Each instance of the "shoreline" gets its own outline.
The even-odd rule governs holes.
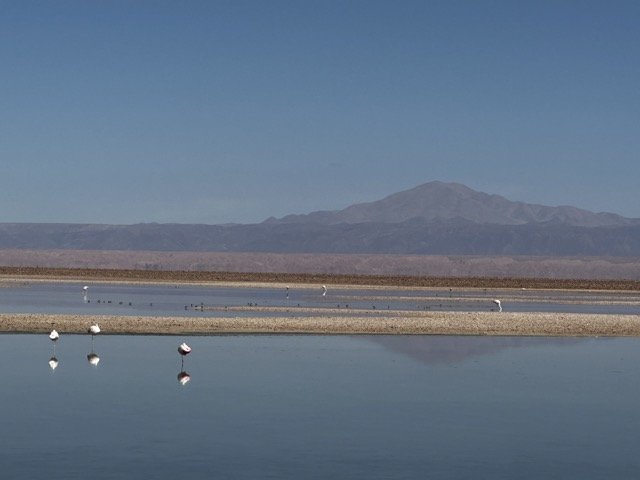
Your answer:
[[[221,284],[240,285],[284,285],[288,284],[307,285],[321,285],[362,287],[407,288],[482,288],[493,289],[512,288],[570,290],[595,290],[640,291],[640,280],[600,280],[551,278],[444,276],[343,274],[279,273],[179,270],[149,270],[77,268],[31,267],[12,267],[0,266],[0,282],[12,280],[25,282],[48,281],[139,283],[161,283],[217,285]]]
[[[49,333],[53,327],[61,334],[87,334],[88,326],[98,322],[103,332],[99,335],[207,335],[230,334],[315,334],[338,335],[455,335],[494,336],[578,336],[585,337],[608,336],[640,336],[640,315],[574,314],[503,312],[420,312],[419,315],[350,316],[266,317],[173,317],[47,314],[0,314],[0,333],[25,333],[40,334]]]

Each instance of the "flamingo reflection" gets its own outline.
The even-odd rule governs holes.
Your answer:
[[[185,371],[183,369],[177,376],[178,381],[181,385],[185,385],[191,380],[191,376]]]
[[[51,369],[51,370],[55,370],[57,367],[59,363],[58,359],[54,356],[52,357],[51,357],[48,363]]]
[[[91,364],[93,366],[97,366],[100,361],[100,357],[94,352],[93,351],[87,355],[87,359],[90,365]]]

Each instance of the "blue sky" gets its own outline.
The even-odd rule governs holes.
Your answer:
[[[515,200],[552,205],[566,204],[640,218],[640,2],[630,1],[301,1],[0,1],[0,222],[68,222],[111,223],[163,222],[193,223],[258,222],[270,216],[342,208],[353,203],[373,200],[432,180],[453,181]]]

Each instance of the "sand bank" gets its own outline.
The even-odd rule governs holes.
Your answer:
[[[640,336],[640,315],[562,314],[545,313],[449,312],[426,312],[411,317],[391,316],[355,316],[255,317],[193,318],[171,317],[55,315],[45,314],[0,314],[0,333],[47,333],[54,327],[61,333],[86,333],[88,326],[95,322],[99,323],[104,334],[145,334],[204,335],[234,333],[251,334],[256,333],[285,334],[395,334],[464,335],[525,335],[548,336]]]

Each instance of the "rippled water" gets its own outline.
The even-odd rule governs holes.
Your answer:
[[[637,452],[640,436],[640,341],[636,339],[591,339],[396,336],[357,337],[319,336],[219,336],[186,338],[146,336],[97,336],[93,345],[88,335],[63,335],[56,346],[57,369],[48,367],[54,349],[46,335],[0,335],[1,412],[0,469],[4,478],[58,479],[153,478],[300,478],[403,479],[426,478],[551,478],[610,479],[635,478],[640,468]],[[194,349],[182,368],[176,346],[185,339]],[[192,379],[182,386],[177,377],[184,369]],[[89,363],[86,356],[93,352],[101,358],[96,367]]]

